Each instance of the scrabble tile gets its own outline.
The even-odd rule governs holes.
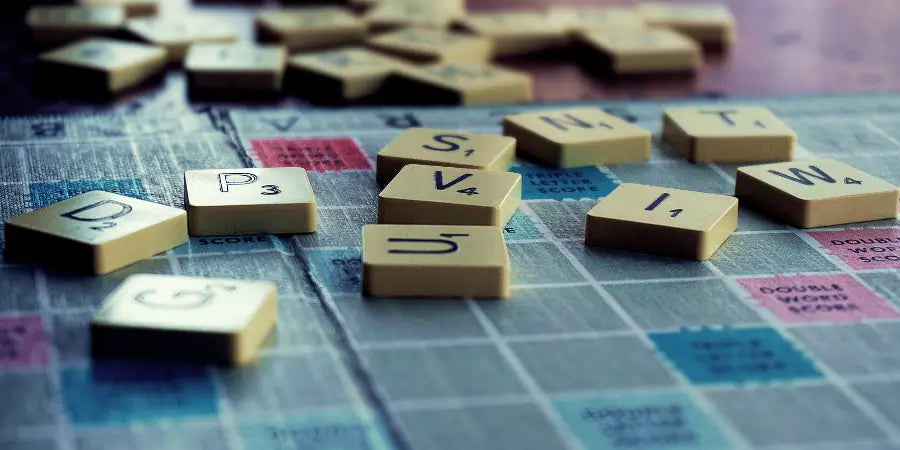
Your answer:
[[[274,327],[277,319],[277,288],[272,282],[147,274],[138,274],[127,277],[104,301],[91,320],[91,347],[94,355],[133,358],[145,357],[232,364],[243,364],[254,360],[264,339]]]
[[[259,168],[192,170],[185,171],[185,204],[188,211],[189,231],[193,236],[270,233],[310,233],[316,231],[316,200],[305,169],[296,167],[279,168]]]
[[[10,260],[36,263],[96,274],[105,274],[185,243],[187,239],[187,218],[184,210],[102,191],[91,191],[31,212],[7,219],[5,229],[6,257]]]
[[[499,227],[478,226],[424,225],[365,225],[363,229],[363,246],[362,255],[363,269],[362,282],[364,295],[379,297],[465,297],[496,298],[509,296],[510,271],[510,259]]]
[[[494,171],[506,171],[514,161],[516,141],[510,137],[488,134],[415,127],[405,130],[386,146],[377,153],[376,177],[380,185],[386,185],[406,164],[420,164]]]
[[[485,63],[447,63],[420,67],[403,66],[392,73],[385,85],[384,92],[387,101],[412,104],[447,104],[470,105],[528,103],[533,99],[533,85],[531,76],[525,73],[516,71]]]
[[[306,50],[353,43],[361,41],[367,32],[367,27],[364,21],[353,14],[348,10],[338,7],[317,7],[315,8],[296,8],[265,11],[256,16],[255,23],[257,37],[260,41],[280,44],[286,46],[290,50]]]
[[[644,29],[646,25],[642,17],[634,9],[618,7],[585,7],[559,6],[550,8],[547,13],[549,21],[569,32],[581,32],[595,30],[627,28]]]
[[[285,82],[285,89],[304,97],[332,102],[356,100],[370,96],[378,92],[389,75],[402,62],[393,58],[365,48],[342,48],[344,49],[299,54],[288,60]]]
[[[226,90],[277,91],[281,89],[287,56],[286,50],[279,46],[259,46],[239,44],[199,44],[190,46],[185,63],[191,89],[204,90]]]
[[[735,194],[743,202],[776,219],[797,227],[806,228],[834,225],[896,217],[899,197],[897,188],[885,181],[833,159],[816,159],[818,160],[795,161],[740,167],[737,172]]]
[[[453,20],[461,18],[465,15],[465,0],[392,0],[390,1],[379,1],[364,16],[366,22],[374,29],[386,29],[402,27],[447,28]]]
[[[649,161],[651,145],[651,133],[647,130],[643,129],[596,108],[586,107],[578,107],[565,109],[524,113],[505,117],[503,121],[503,134],[514,137],[517,142],[517,152],[521,156],[561,168]]]
[[[528,11],[501,11],[495,12],[472,14],[458,21],[461,26],[477,35],[490,39],[492,44],[492,55],[496,57],[520,55],[545,51],[561,47],[566,44],[567,38],[565,30],[549,20],[547,16],[541,13]]]
[[[491,41],[487,38],[443,30],[420,28],[405,28],[398,30],[380,34],[368,39],[367,44],[374,49],[418,63],[436,63],[486,61],[491,57]]]
[[[783,161],[793,159],[796,143],[796,134],[783,122],[765,108],[749,107],[690,107],[664,109],[662,137],[690,161],[703,163],[716,162]]]
[[[667,72],[696,72],[702,64],[702,53],[700,47],[689,38],[667,29],[648,29],[630,28],[620,29],[592,30],[581,34],[585,56],[592,66],[599,67],[617,74],[633,74]]]
[[[637,10],[648,25],[666,27],[673,29],[691,38],[705,46],[722,47],[731,45],[735,39],[735,25],[733,16],[725,4],[687,4],[645,3],[638,6]]]
[[[521,175],[509,172],[490,171],[426,165],[410,164],[405,166],[381,192],[378,199],[378,223],[395,224],[476,225],[504,227],[521,204]]]
[[[64,42],[97,35],[109,34],[123,27],[126,19],[124,8],[117,6],[85,7],[81,6],[37,6],[29,8],[26,19],[26,23],[34,40],[40,42]]]
[[[645,185],[625,183],[620,185],[611,193],[596,204],[587,214],[585,244],[616,249],[698,260],[708,259],[736,229],[738,217],[738,199],[729,196]]]
[[[63,79],[73,90],[84,90],[114,93],[133,87],[159,73],[165,68],[166,54],[162,48],[143,44],[100,38],[88,38],[40,55],[38,59],[41,75],[51,82],[57,83]]]
[[[77,4],[84,6],[117,6],[123,8],[127,18],[150,16],[156,15],[159,9],[159,0],[77,0]]]
[[[169,61],[183,61],[191,45],[202,43],[233,43],[237,38],[235,31],[229,27],[216,21],[200,19],[188,16],[177,18],[141,18],[129,20],[126,24],[126,30],[132,35],[145,42],[164,48]]]

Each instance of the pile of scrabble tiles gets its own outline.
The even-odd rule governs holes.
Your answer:
[[[236,31],[221,23],[194,15],[158,13],[157,0],[79,0],[75,6],[34,6],[28,12],[26,21],[34,41],[43,45],[62,45],[39,55],[39,78],[57,84],[63,78],[82,92],[117,93],[148,81],[171,66],[184,68],[191,94],[272,94],[284,91],[315,101],[334,103],[361,101],[474,105],[529,102],[533,97],[531,75],[494,64],[493,59],[566,51],[590,70],[621,75],[669,72],[693,73],[701,68],[704,48],[730,49],[735,33],[734,19],[727,8],[719,4],[685,4],[643,3],[632,9],[617,7],[554,7],[547,11],[467,12],[464,0],[384,0],[357,2],[356,8],[328,6],[260,10],[254,20],[256,42],[239,42]]]
[[[579,107],[514,114],[503,118],[503,135],[409,127],[376,154],[376,180],[382,188],[378,198],[378,223],[362,227],[362,294],[375,297],[509,297],[512,266],[501,230],[521,205],[522,175],[507,171],[517,158],[559,168],[645,162],[651,157],[651,132],[593,107]],[[796,133],[763,107],[683,107],[664,110],[661,137],[692,163],[765,163],[736,168],[735,196],[635,184],[621,184],[586,213],[585,245],[697,260],[709,259],[738,227],[738,201],[780,221],[803,229],[896,217],[900,190],[879,178],[832,159],[795,160]],[[90,192],[6,220],[5,254],[9,262],[31,262],[101,275],[185,243],[188,236],[269,233],[314,233],[316,229],[316,198],[304,168],[216,168],[184,172],[184,210],[101,191]],[[276,289],[268,282],[140,274],[129,277],[106,300],[92,320],[92,343],[98,354],[176,357],[234,363],[252,361],[260,344],[276,322]]]

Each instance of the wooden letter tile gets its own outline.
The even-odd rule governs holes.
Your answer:
[[[514,173],[411,164],[405,166],[381,192],[378,201],[378,223],[397,224],[416,224],[505,226],[521,203],[521,175]]]
[[[384,89],[384,95],[388,100],[407,104],[447,104],[470,105],[528,103],[533,99],[531,75],[484,63],[447,63],[422,67],[404,67],[399,69],[389,77]]]
[[[92,36],[109,34],[123,27],[126,19],[124,9],[120,6],[102,6],[96,7],[74,6],[35,6],[28,10],[26,21],[34,40],[40,42],[66,42]]]
[[[702,53],[700,47],[691,39],[668,29],[648,29],[630,28],[628,29],[594,30],[582,33],[581,38],[591,66],[622,75],[651,73],[696,72],[702,64]]]
[[[130,275],[105,300],[91,321],[91,337],[92,351],[95,355],[131,358],[144,357],[231,364],[243,364],[254,360],[264,339],[273,328],[277,319],[277,290],[272,282],[146,274]]]
[[[92,191],[6,220],[5,234],[6,256],[9,260],[37,263],[100,275],[108,273],[187,242],[187,218],[184,210],[102,191]]]
[[[386,29],[411,26],[427,28],[447,28],[454,19],[462,18],[465,14],[465,0],[391,0],[389,1],[379,1],[365,16],[366,21],[373,29]]]
[[[510,260],[501,233],[502,228],[486,226],[412,225],[365,225],[363,229],[363,249],[362,253],[363,271],[363,295],[379,297],[472,297],[495,298],[509,296],[510,272]]]
[[[78,4],[84,6],[117,6],[123,8],[127,18],[130,18],[156,15],[159,9],[159,0],[77,0]]]
[[[301,168],[290,167],[286,168],[261,168],[194,170],[185,171],[185,203],[188,213],[190,235],[194,236],[266,233],[308,233],[316,231],[316,200],[305,170]]]
[[[426,128],[408,128],[380,151],[377,156],[377,179],[380,185],[385,185],[407,164],[421,164],[495,171],[506,171],[513,163],[516,145],[515,139],[505,136]]]
[[[776,219],[800,228],[808,228],[890,218],[896,217],[900,196],[896,187],[876,177],[833,159],[784,162],[738,168],[735,191],[741,201]]]
[[[203,43],[230,43],[237,40],[236,32],[229,27],[212,20],[207,20],[190,17],[182,18],[141,18],[129,20],[126,25],[126,30],[138,39],[165,49],[168,61],[183,61],[191,45]]]
[[[443,30],[422,28],[406,28],[381,34],[368,39],[367,44],[373,48],[417,63],[433,63],[487,61],[491,56],[491,42],[488,38]]]
[[[197,44],[190,47],[185,63],[185,67],[188,74],[190,88],[203,91],[240,90],[259,91],[277,91],[281,89],[287,55],[284,47],[274,46],[257,46],[238,44]]]
[[[116,93],[137,85],[162,71],[166,62],[166,53],[162,48],[143,44],[92,37],[40,55],[39,62],[42,77],[49,82],[58,82],[63,80],[74,90],[95,92]]]
[[[558,167],[573,167],[649,161],[652,133],[596,108],[582,107],[567,109],[524,113],[505,117],[503,121],[503,134],[516,138],[518,155]]]
[[[796,134],[784,123],[765,108],[747,107],[692,107],[664,109],[662,137],[690,161],[703,163],[714,162],[750,162],[791,160],[794,154],[796,139]]]
[[[368,49],[360,48],[346,48],[335,50],[301,54],[291,58],[288,63],[284,89],[310,99],[333,103],[361,99],[376,93],[393,70],[402,63],[395,59]]]
[[[570,33],[575,33],[596,30],[603,30],[625,28],[635,28],[642,29],[647,27],[642,17],[633,9],[618,7],[582,7],[560,6],[549,8],[548,15],[550,22]]]
[[[623,250],[700,260],[708,259],[736,229],[738,217],[738,201],[735,197],[669,188],[626,183],[619,186],[606,197],[600,200],[587,214],[585,244]]]
[[[716,48],[723,48],[731,45],[735,39],[735,28],[734,19],[726,4],[678,4],[656,3],[645,3],[638,6],[638,11],[648,25],[666,27],[673,29],[691,38],[705,46]]]
[[[257,36],[260,41],[275,43],[285,46],[290,50],[307,50],[360,42],[366,33],[367,27],[363,20],[357,17],[347,10],[339,7],[315,7],[264,11],[257,16],[255,21]]]
[[[528,11],[502,11],[496,12],[472,14],[459,21],[462,26],[477,35],[489,38],[492,44],[494,57],[521,55],[545,51],[563,46],[567,39],[566,33],[562,27],[550,22],[545,14]]]

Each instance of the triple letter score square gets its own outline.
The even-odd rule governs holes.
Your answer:
[[[649,161],[651,148],[651,132],[646,130],[596,108],[585,107],[559,110],[524,113],[505,117],[503,121],[503,134],[516,138],[517,151],[521,156],[560,168]]]
[[[800,228],[808,228],[890,218],[896,217],[900,195],[896,187],[885,181],[833,159],[821,159],[758,165],[738,168],[734,194],[743,202],[778,220]]]
[[[505,171],[512,165],[515,156],[516,140],[505,136],[449,130],[413,127],[405,130],[385,147],[378,152],[376,177],[379,184],[386,185],[406,164],[419,164],[496,171]]]
[[[489,171],[411,164],[404,167],[378,196],[378,223],[399,224],[476,225],[504,227],[521,204],[522,177],[518,173]]]
[[[316,231],[316,200],[305,169],[296,167],[279,168],[258,168],[193,170],[185,171],[185,205],[188,211],[189,229],[191,235],[197,236],[264,233],[310,233]]]
[[[36,263],[99,275],[108,273],[187,242],[187,218],[184,210],[102,191],[92,191],[6,220],[5,232],[6,257],[10,260]]]
[[[729,107],[725,108],[691,107],[689,108],[669,108],[664,110],[662,137],[685,157],[692,162],[702,163],[717,162],[755,162],[792,160],[796,145],[796,133],[767,109],[758,107]]]
[[[736,229],[738,217],[738,199],[728,196],[653,186],[626,183],[618,186],[614,191],[597,203],[587,214],[585,244],[623,250],[700,260],[708,259],[727,239]]]
[[[510,272],[510,260],[500,227],[484,226],[414,225],[365,225],[363,229],[363,246],[362,255],[363,271],[362,282],[364,295],[379,297],[472,297],[493,298],[509,296]]]
[[[277,289],[272,282],[146,274],[131,275],[105,300],[91,321],[92,352],[96,355],[122,357],[145,357],[236,364],[246,363],[254,359],[261,343],[274,326],[277,318]]]

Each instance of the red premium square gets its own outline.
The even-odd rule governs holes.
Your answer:
[[[352,138],[345,137],[335,138],[257,139],[250,140],[252,152],[264,167],[301,167],[307,170],[316,172],[371,169],[371,165],[363,152]]]

